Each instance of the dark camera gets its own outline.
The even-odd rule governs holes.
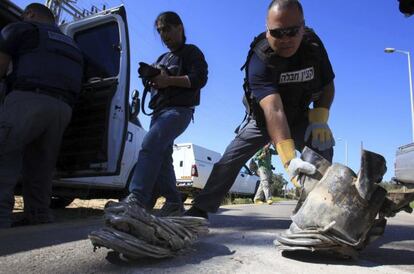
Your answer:
[[[147,80],[156,76],[160,74],[161,72],[161,70],[145,63],[143,62],[139,62],[139,66],[138,71],[139,76],[145,80]]]

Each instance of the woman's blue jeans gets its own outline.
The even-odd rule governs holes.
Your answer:
[[[174,140],[185,131],[191,121],[194,109],[186,107],[172,107],[164,109],[152,116],[149,132],[145,135],[138,158],[133,177],[130,183],[129,191],[137,196],[138,199],[148,208],[152,208],[156,199],[161,195],[165,197],[167,202],[174,203],[182,203],[181,196],[176,187],[176,179],[174,170],[172,157]]]

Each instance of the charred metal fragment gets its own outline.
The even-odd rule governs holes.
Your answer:
[[[314,176],[301,175],[300,181],[303,187],[300,199],[292,217],[292,223],[289,229],[277,236],[275,243],[284,251],[302,250],[330,252],[338,254],[342,256],[355,258],[360,250],[368,244],[383,234],[386,223],[385,215],[381,213],[389,200],[385,198],[388,192],[378,184],[386,171],[385,159],[381,155],[368,151],[363,150],[361,156],[361,168],[357,176],[350,168],[336,163],[332,165],[307,147],[303,152],[303,159],[315,165],[319,171]]]

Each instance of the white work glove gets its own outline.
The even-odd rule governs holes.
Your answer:
[[[295,177],[301,173],[308,174],[306,175],[311,175],[315,173],[316,172],[316,168],[314,165],[299,158],[295,158],[291,160],[286,170],[290,177],[290,178],[294,178]]]
[[[300,173],[311,175],[316,172],[316,167],[312,164],[301,159],[296,157],[295,147],[293,139],[286,139],[281,141],[276,144],[276,149],[278,153],[284,167],[289,176],[290,181],[296,186],[294,187],[300,188],[301,186],[297,180],[297,176]]]

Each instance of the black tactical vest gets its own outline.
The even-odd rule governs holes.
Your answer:
[[[25,50],[20,50],[13,61],[13,88],[29,90],[38,88],[46,91],[60,93],[65,96],[74,97],[80,92],[83,72],[83,59],[82,54],[78,47],[72,39],[61,32],[57,26],[34,23],[29,23],[35,27],[32,29],[38,33],[38,45],[34,48],[20,47]]]
[[[250,47],[247,60],[242,69],[246,68],[246,74],[244,86],[245,94],[243,101],[246,107],[246,112],[254,118],[260,127],[265,127],[265,121],[263,111],[260,106],[251,93],[248,81],[248,63],[253,52],[271,69],[273,76],[273,80],[278,88],[278,92],[281,96],[285,113],[290,126],[296,124],[305,119],[310,103],[319,98],[321,92],[320,65],[323,47],[321,41],[311,29],[305,28],[305,33],[301,44],[295,55],[289,58],[283,58],[274,53],[268,43],[264,32],[255,38]]]

